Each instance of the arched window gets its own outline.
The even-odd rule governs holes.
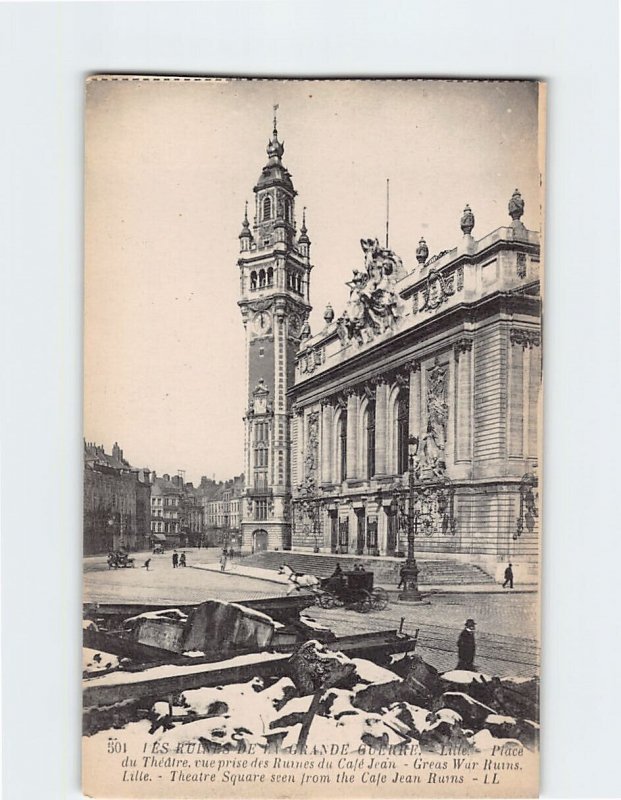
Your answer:
[[[256,271],[252,271],[250,277],[250,284],[251,290],[253,290],[257,288],[257,275]]]
[[[371,479],[375,473],[375,401],[370,401],[367,408],[366,417],[366,478]]]
[[[397,474],[402,474],[406,472],[408,468],[408,449],[409,427],[409,393],[407,388],[403,387],[400,391],[397,403]]]
[[[271,219],[272,215],[272,201],[270,196],[266,196],[263,200],[263,220],[267,220]]]
[[[296,291],[301,294],[301,277],[298,273],[295,278],[296,282]]]
[[[339,423],[340,427],[339,434],[340,444],[339,442],[340,450],[340,481],[342,482],[347,479],[347,411],[344,409],[341,413]]]
[[[267,285],[272,287],[273,283],[273,277],[274,271],[272,267],[269,267],[267,271]]]
[[[259,288],[265,287],[266,283],[266,274],[264,269],[259,270]]]

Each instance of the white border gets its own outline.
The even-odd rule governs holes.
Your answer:
[[[619,514],[619,258],[617,4],[612,0],[593,3],[529,0],[501,4],[495,0],[416,2],[257,2],[0,4],[0,67],[3,74],[0,137],[0,263],[2,267],[2,506],[3,784],[7,798],[79,798],[79,609],[81,496],[81,305],[82,101],[84,76],[91,72],[227,75],[530,77],[548,79],[549,137],[546,248],[545,385],[544,663],[542,793],[546,796],[616,796],[619,787],[616,730],[621,711],[617,677],[621,660],[618,617]]]

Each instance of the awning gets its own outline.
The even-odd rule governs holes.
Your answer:
[[[162,542],[166,542],[166,537],[165,535],[160,533],[155,533],[157,534],[152,534],[152,539],[155,541]]]

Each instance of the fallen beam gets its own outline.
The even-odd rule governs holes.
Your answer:
[[[83,707],[110,705],[124,700],[144,697],[163,697],[193,688],[216,686],[246,681],[256,676],[265,677],[284,672],[285,665],[290,657],[290,653],[251,653],[216,662],[192,665],[162,665],[137,672],[119,671],[85,680],[83,684]]]

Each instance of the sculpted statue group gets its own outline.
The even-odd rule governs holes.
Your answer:
[[[401,259],[391,250],[381,247],[377,239],[362,239],[361,244],[365,258],[364,271],[354,270],[352,279],[347,284],[350,289],[350,297],[346,309],[337,321],[337,333],[344,344],[352,340],[361,344],[386,330],[393,328],[401,313],[401,301],[394,285],[402,276],[404,271]]]

